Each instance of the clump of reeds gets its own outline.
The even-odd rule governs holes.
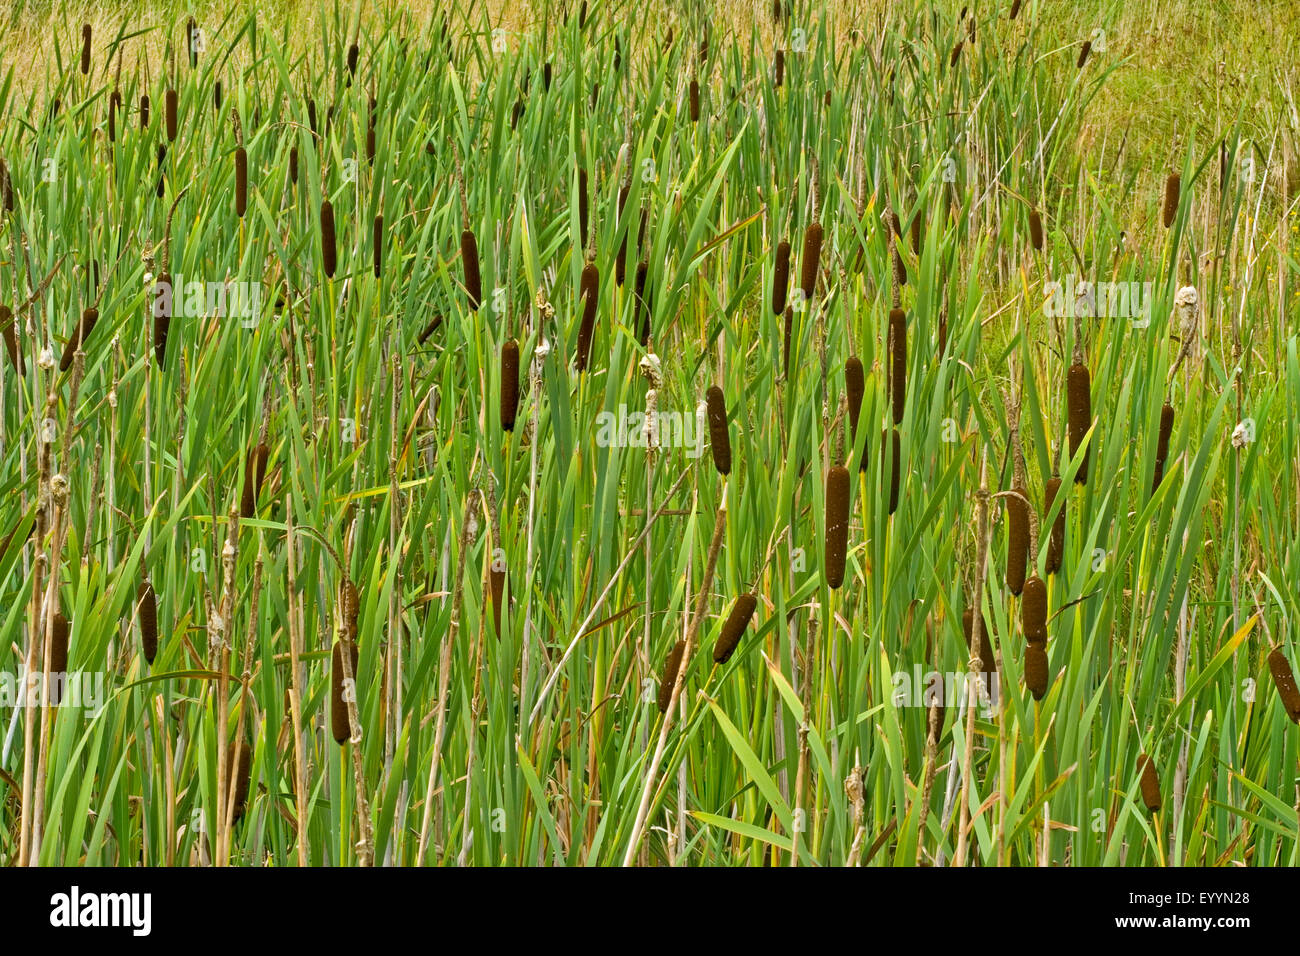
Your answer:
[[[240,514],[242,518],[252,517],[256,514],[257,502],[265,475],[266,466],[269,456],[269,447],[260,441],[249,453],[246,459],[242,492]]]
[[[678,640],[669,653],[662,669],[657,701],[658,708],[661,713],[665,713],[672,699],[673,691],[686,645],[685,640]]]
[[[1143,802],[1149,813],[1158,813],[1162,805],[1159,780],[1152,757],[1142,753],[1138,759],[1137,766],[1140,776],[1140,788]]]
[[[323,269],[327,278],[334,278],[337,266],[337,252],[335,222],[334,213],[331,202],[327,199],[323,199],[320,208],[320,226]]]
[[[725,477],[730,473],[732,462],[725,397],[721,389],[716,385],[710,387],[706,393],[706,403],[712,455],[716,470]]]
[[[823,228],[819,222],[812,222],[805,231],[801,264],[801,287],[806,303],[811,301],[816,289],[817,280],[820,270],[820,260],[823,237]]]
[[[1164,476],[1164,469],[1166,464],[1174,419],[1174,408],[1167,402],[1162,405],[1157,441],[1157,446],[1152,489],[1153,495],[1158,488]]]
[[[754,614],[757,604],[756,594],[746,593],[737,597],[724,624],[713,651],[713,661],[718,664],[726,664],[738,646]]]
[[[1269,669],[1280,699],[1289,718],[1294,722],[1300,724],[1300,692],[1297,688],[1296,680],[1290,664],[1280,648],[1274,648],[1268,656]]]
[[[1036,208],[1031,208],[1029,212],[1029,228],[1032,247],[1037,251],[1042,251],[1044,243],[1044,236],[1041,218],[1040,214]]]
[[[519,394],[519,346],[513,337],[503,344],[501,351],[500,418],[502,429],[507,432],[513,431],[517,413]]]
[[[579,297],[581,301],[582,309],[578,335],[575,368],[581,373],[587,369],[593,337],[599,291],[599,271],[594,261],[588,260],[581,273]]]
[[[889,342],[891,394],[891,406],[895,425],[901,424],[904,417],[906,394],[906,369],[907,355],[906,332],[907,325],[906,314],[901,308],[892,308],[889,314]]]
[[[1058,572],[1062,563],[1066,522],[1065,515],[1066,499],[1063,497],[1061,509],[1051,526],[1045,563],[1045,571],[1050,575]],[[1052,509],[1062,485],[1060,477],[1051,477],[1045,484],[1045,515]]]
[[[9,307],[4,305],[0,305],[0,334],[3,338],[10,361],[18,375],[25,376],[25,363],[18,342],[18,323]]]
[[[137,617],[141,631],[142,649],[146,660],[151,666],[155,659],[158,645],[157,626],[156,595],[151,583],[146,578],[139,586],[137,592]]]
[[[850,489],[850,475],[846,468],[837,464],[830,468],[827,474],[825,496],[825,570],[828,586],[837,590],[843,583],[846,563]]]
[[[1165,228],[1171,227],[1175,219],[1180,199],[1181,185],[1181,176],[1177,173],[1171,173],[1166,180],[1163,209],[1163,224]]]
[[[1069,367],[1067,375],[1067,397],[1069,444],[1071,457],[1075,456],[1083,443],[1091,424],[1090,376],[1087,367],[1081,361],[1077,361]],[[1075,483],[1086,484],[1088,468],[1088,451],[1084,452],[1075,475]]]
[[[80,60],[80,72],[84,75],[88,75],[90,71],[91,61],[92,27],[87,22],[82,29],[82,44]]]
[[[84,309],[80,323],[66,344],[59,365],[60,371],[67,371],[72,365],[76,353],[79,349],[84,347],[84,343],[88,339],[98,320],[99,314],[95,307]]]
[[[1026,568],[1029,551],[1029,534],[1030,528],[1028,510],[1026,502],[1027,492],[1023,487],[1015,486],[1005,498],[1005,504],[1007,520],[1007,563],[1005,577],[1006,586],[1013,595],[1020,595],[1025,585]]]
[[[772,293],[772,310],[774,315],[781,315],[785,308],[789,285],[790,243],[786,240],[782,240],[777,244]]]

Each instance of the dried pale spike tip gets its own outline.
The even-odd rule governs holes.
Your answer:
[[[1067,375],[1067,399],[1069,442],[1071,458],[1077,455],[1091,426],[1090,376],[1087,367],[1079,362],[1069,368]],[[1085,451],[1075,475],[1075,483],[1086,484],[1088,469],[1088,452]]]
[[[92,29],[91,24],[85,23],[82,29],[82,44],[80,60],[80,72],[84,75],[88,75],[90,71],[91,59]]]
[[[3,338],[10,361],[17,373],[21,376],[25,376],[25,362],[18,343],[18,323],[9,307],[4,305],[0,305],[0,334]]]
[[[333,648],[331,677],[331,705],[330,712],[332,733],[337,744],[344,744],[351,738],[351,731],[347,700],[345,696],[345,677],[343,667],[343,641],[336,641]],[[355,641],[349,644],[350,656],[350,671],[352,675],[354,692],[351,696],[356,699],[355,691],[359,654]]]
[[[519,346],[513,337],[504,343],[501,350],[500,420],[503,431],[512,432],[515,424],[519,397]]]
[[[1031,208],[1029,214],[1029,225],[1031,244],[1036,251],[1042,251],[1044,243],[1044,236],[1042,222],[1040,214],[1036,208]]]
[[[239,219],[244,217],[247,207],[248,173],[246,150],[242,146],[236,148],[234,156],[235,162],[236,184],[236,212]]]
[[[845,367],[845,383],[852,436],[856,437],[863,398],[865,393],[865,379],[864,368],[860,359],[855,355],[848,358]],[[864,452],[863,458],[867,457]]]
[[[151,583],[147,579],[139,585],[137,592],[137,617],[140,627],[143,653],[147,662],[152,665],[156,657],[158,644],[157,625],[156,595]]]
[[[1050,575],[1058,572],[1062,564],[1066,521],[1065,517],[1066,499],[1062,498],[1061,510],[1053,522],[1049,537],[1045,565],[1046,573]],[[1060,477],[1053,477],[1046,482],[1045,491],[1045,516],[1051,511],[1062,485]]]
[[[729,475],[732,462],[725,398],[721,388],[715,385],[710,387],[706,393],[706,399],[711,451],[716,470],[723,476]]]
[[[238,822],[245,813],[251,780],[251,748],[245,740],[231,741],[227,754],[227,766],[234,788],[231,797],[231,822]]]
[[[1167,401],[1162,407],[1157,442],[1157,446],[1152,488],[1152,494],[1156,491],[1163,479],[1165,465],[1167,461],[1169,446],[1174,420],[1174,408]]]
[[[891,402],[894,425],[900,425],[904,417],[906,397],[906,376],[907,354],[906,334],[907,324],[906,313],[900,308],[893,308],[889,314]]]
[[[827,474],[825,494],[825,572],[828,585],[836,590],[843,584],[846,562],[850,488],[850,475],[845,467],[837,465],[830,468]]]
[[[168,142],[174,141],[177,135],[178,115],[178,92],[174,89],[167,89],[165,96],[165,123]]]
[[[1091,40],[1087,40],[1082,44],[1076,65],[1081,70],[1086,63],[1092,48]]]
[[[337,254],[335,220],[332,205],[328,199],[324,199],[321,204],[320,211],[320,223],[322,258],[323,269],[327,278],[334,278],[337,266]]]
[[[820,270],[820,258],[823,239],[823,229],[820,223],[814,221],[805,231],[801,264],[801,287],[805,301],[811,301],[816,289],[817,280]]]
[[[1045,644],[1047,639],[1047,593],[1045,584],[1035,573],[1024,582],[1022,598],[1022,624],[1026,641],[1030,644]]]
[[[1149,813],[1158,813],[1162,806],[1159,778],[1152,758],[1145,754],[1138,757],[1137,767],[1140,777],[1140,789],[1143,802]]]
[[[1020,595],[1025,584],[1029,542],[1029,524],[1028,507],[1026,503],[1027,490],[1020,486],[1014,486],[1004,500],[1007,518],[1007,563],[1005,577],[1006,586],[1013,595]]]
[[[1044,644],[1027,644],[1024,668],[1024,676],[1025,684],[1035,701],[1041,701],[1045,694],[1048,686],[1048,662]]]
[[[1171,173],[1167,179],[1165,189],[1163,209],[1163,224],[1165,228],[1171,227],[1175,219],[1180,200],[1181,186],[1181,176],[1177,173]]]
[[[661,674],[657,702],[658,708],[661,713],[665,713],[671,703],[674,686],[685,650],[687,643],[683,640],[678,640],[668,654]]]
[[[51,622],[51,635],[50,656],[46,670],[51,675],[50,696],[51,702],[57,705],[61,698],[61,689],[64,684],[58,675],[66,675],[68,668],[71,622],[61,611],[56,611]]]
[[[888,514],[893,515],[897,509],[899,498],[901,467],[901,441],[899,432],[897,428],[890,428],[881,433],[881,467],[885,469],[887,460],[890,471],[888,491]]]
[[[162,368],[164,364],[171,316],[173,291],[171,287],[171,276],[165,273],[159,276],[154,284],[153,319],[153,347],[158,367]]]
[[[594,262],[590,261],[583,268],[580,278],[580,297],[582,309],[577,346],[576,368],[580,372],[585,371],[588,367],[593,336],[599,295],[599,270]]]
[[[757,604],[756,594],[746,593],[737,597],[723,626],[713,651],[713,659],[716,664],[725,664],[731,657],[737,648],[755,612]]]
[[[781,240],[777,245],[772,291],[772,310],[774,315],[781,315],[785,309],[789,286],[790,244],[787,240]]]
[[[479,257],[476,236],[471,229],[467,228],[462,231],[460,245],[468,303],[470,310],[476,312],[481,302],[481,282]]]
[[[1290,663],[1279,648],[1274,648],[1268,656],[1269,669],[1280,699],[1289,718],[1294,722],[1300,724],[1300,694]]]
[[[978,648],[972,648],[973,628],[973,611],[970,607],[963,612],[962,622],[965,642],[971,656],[978,659],[980,672],[987,675],[996,673],[997,666],[986,618],[982,618],[982,628]]]
[[[99,314],[96,308],[87,308],[83,313],[80,324],[66,343],[59,366],[61,372],[65,372],[72,366],[78,347],[83,349],[98,320]]]

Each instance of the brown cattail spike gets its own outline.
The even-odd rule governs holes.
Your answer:
[[[1046,619],[1047,615],[1047,595],[1045,583],[1035,573],[1024,582],[1022,598],[1022,624],[1026,643],[1044,645],[1047,639]]]
[[[1040,701],[1046,693],[1048,682],[1048,662],[1044,645],[1038,644],[1028,644],[1026,650],[1024,670],[1024,678],[1026,686],[1035,700]]]
[[[320,220],[322,251],[322,261],[324,272],[327,278],[333,278],[335,274],[337,265],[337,254],[334,213],[330,201],[326,199],[322,201],[320,212]]]
[[[970,607],[963,612],[962,620],[964,636],[966,645],[972,657],[979,660],[979,669],[983,675],[988,676],[996,673],[997,664],[992,645],[987,619],[982,617],[982,626],[980,639],[978,647],[972,647],[973,629],[973,611]]]
[[[88,75],[90,71],[91,60],[92,26],[88,23],[83,25],[82,32],[82,44],[80,62],[80,72],[84,75]]]
[[[1268,656],[1269,669],[1280,699],[1289,718],[1294,722],[1300,724],[1300,694],[1290,663],[1280,649],[1273,649]]]
[[[673,690],[686,646],[685,640],[679,640],[674,645],[667,657],[662,671],[657,700],[658,708],[662,714],[666,712],[672,699]]]
[[[477,311],[481,301],[481,287],[480,268],[477,242],[474,232],[467,228],[462,231],[461,238],[461,250],[468,304],[471,311]]]
[[[774,87],[779,88],[783,85],[784,77],[785,58],[783,49],[779,49],[775,51],[774,64]]]
[[[1016,486],[1011,489],[1011,493],[1006,496],[1007,532],[1007,561],[1005,581],[1010,592],[1014,595],[1020,595],[1024,587],[1029,543],[1029,524],[1028,507],[1026,503],[1027,491],[1022,487]]]
[[[1031,208],[1029,214],[1029,225],[1031,244],[1036,251],[1042,251],[1044,243],[1044,236],[1041,218],[1040,214],[1036,208]]]
[[[801,265],[801,289],[806,302],[811,301],[816,290],[817,280],[820,270],[820,257],[823,238],[823,229],[820,223],[814,222],[807,227],[805,232]]]
[[[584,372],[588,366],[594,331],[597,303],[599,295],[599,272],[595,262],[587,262],[582,271],[580,278],[580,296],[582,308],[577,345],[577,353],[575,365],[578,372]]]
[[[651,308],[647,297],[646,286],[648,267],[648,262],[643,260],[637,264],[634,283],[636,307],[641,318],[639,339],[643,347],[647,347],[651,334]]]
[[[146,580],[139,585],[137,592],[137,618],[140,626],[143,652],[146,660],[152,666],[157,652],[157,617],[155,592],[150,582]]]
[[[783,377],[788,381],[789,375],[790,354],[794,328],[794,317],[792,305],[787,305],[783,318]]]
[[[170,275],[164,273],[157,278],[154,287],[154,300],[152,305],[153,317],[153,346],[158,367],[162,368],[164,364],[173,302],[173,292]]]
[[[865,381],[864,368],[860,359],[856,356],[852,356],[846,361],[845,372],[845,382],[851,430],[851,434],[856,437],[863,398],[865,393]],[[867,458],[864,452],[863,459]]]
[[[722,630],[713,650],[713,659],[716,664],[726,664],[738,646],[754,614],[757,604],[756,596],[750,592],[739,596],[735,601],[728,617],[723,625]]]
[[[519,394],[519,348],[516,340],[512,338],[503,344],[501,351],[500,418],[502,429],[507,432],[513,431],[517,413]]]
[[[691,122],[696,123],[699,121],[700,113],[700,93],[698,81],[692,79],[689,86],[689,105]]]
[[[331,728],[335,741],[340,744],[346,743],[351,737],[351,729],[348,708],[348,697],[355,699],[355,690],[359,653],[355,641],[349,643],[350,657],[353,690],[351,694],[345,693],[346,689],[342,655],[343,647],[342,641],[336,641],[333,649],[331,695]]]
[[[165,95],[165,117],[167,138],[169,142],[173,142],[177,137],[178,113],[178,92],[174,89],[168,89]]]
[[[235,151],[236,195],[235,205],[237,217],[243,218],[247,208],[248,171],[246,149],[239,147]]]
[[[825,519],[825,572],[828,586],[837,590],[843,583],[846,563],[850,486],[850,475],[846,468],[836,465],[828,471],[826,482]]]
[[[1046,573],[1050,575],[1058,572],[1062,565],[1065,530],[1065,514],[1066,498],[1062,497],[1060,511],[1052,524],[1049,538],[1045,564]],[[1062,484],[1058,477],[1053,477],[1046,482],[1045,493],[1045,515],[1050,512],[1056,500]]]
[[[888,460],[889,473],[888,500],[888,514],[893,515],[897,509],[899,498],[900,481],[901,443],[899,432],[897,428],[892,428],[882,432],[881,443],[881,466],[883,471]],[[882,487],[885,478],[882,474]]]
[[[148,95],[142,95],[139,99],[139,107],[140,129],[148,128],[150,116],[150,99]]]
[[[373,264],[373,273],[376,278],[381,277],[383,269],[383,234],[384,222],[382,214],[374,217],[372,232]]]
[[[790,246],[789,241],[781,240],[778,244],[776,250],[776,258],[772,290],[772,309],[774,315],[781,315],[785,308],[789,284]]]
[[[706,402],[712,454],[716,470],[723,476],[729,475],[732,463],[725,399],[723,392],[718,386],[711,386],[706,393]]]
[[[228,749],[227,764],[233,786],[233,791],[230,796],[232,822],[238,822],[245,813],[251,779],[251,749],[248,743],[242,740],[232,741]]]
[[[1091,426],[1090,377],[1087,367],[1079,362],[1069,368],[1067,376],[1067,395],[1069,440],[1071,458],[1077,455]],[[1088,452],[1085,450],[1075,475],[1075,483],[1086,484],[1088,469]]]
[[[1176,216],[1180,200],[1181,184],[1180,173],[1171,173],[1168,178],[1166,183],[1163,210],[1163,224],[1165,228],[1171,227]]]
[[[66,343],[60,362],[60,371],[67,371],[72,365],[76,352],[80,349],[84,349],[84,344],[89,337],[95,326],[99,317],[98,310],[94,308],[84,310],[80,324]]]
[[[1149,813],[1158,813],[1162,806],[1159,780],[1153,760],[1147,754],[1143,754],[1138,757],[1137,767],[1140,777],[1140,789],[1143,802]]]
[[[1077,68],[1082,69],[1086,63],[1092,48],[1091,40],[1085,40],[1081,47],[1076,64]]]
[[[1157,442],[1157,446],[1152,488],[1153,495],[1158,488],[1164,476],[1164,470],[1168,455],[1169,445],[1174,419],[1174,410],[1171,404],[1165,403],[1162,407]]]
[[[903,421],[906,401],[907,323],[905,312],[899,308],[893,308],[889,314],[891,402],[894,424],[899,426]]]

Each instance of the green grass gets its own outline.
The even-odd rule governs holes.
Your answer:
[[[106,698],[99,710],[0,708],[0,862],[49,864],[906,865],[1295,865],[1300,844],[1300,735],[1278,699],[1265,659],[1275,645],[1295,664],[1300,571],[1300,353],[1291,321],[1300,302],[1287,165],[1289,83],[1246,77],[1260,105],[1197,104],[1193,121],[1147,120],[1146,100],[1176,73],[1170,50],[1144,64],[1139,11],[1101,10],[1111,44],[1075,69],[1084,26],[1028,2],[1017,19],[980,4],[974,43],[955,5],[918,2],[868,22],[803,3],[789,24],[715,25],[700,65],[701,10],[676,11],[672,23],[591,2],[585,25],[555,9],[495,49],[489,8],[458,11],[450,20],[335,9],[297,23],[291,5],[267,23],[242,10],[211,21],[197,66],[138,54],[182,42],[187,11],[174,7],[139,34],[129,12],[96,33],[90,77],[76,73],[81,21],[51,13],[58,57],[0,72],[0,152],[12,175],[16,205],[0,218],[0,300],[18,311],[26,377],[0,357],[0,672],[16,677],[43,646],[45,588],[73,623],[68,668],[103,676]],[[1041,532],[1032,560],[1048,584],[1048,689],[1040,702],[1024,688],[1020,603],[1005,590],[1005,491],[1013,486],[1016,400],[1025,480]],[[997,710],[948,706],[929,749],[926,707],[895,705],[895,674],[966,671],[961,611],[981,602],[1003,674]],[[598,442],[603,413],[644,412],[652,384],[658,409],[694,421],[709,385],[725,394],[733,465],[724,480],[707,450]],[[186,281],[254,283],[265,307],[255,326],[211,315],[173,317],[162,367],[153,358],[150,283],[164,265]],[[1151,285],[1151,319],[1044,317],[1043,285],[1070,275]],[[776,243],[791,242],[793,286],[813,210],[825,230],[820,290],[794,317],[789,376],[782,372],[783,320],[769,308]],[[906,271],[907,366],[898,509],[888,514],[888,326],[895,249]],[[330,729],[332,646],[353,637],[340,597],[349,580],[359,593],[354,741],[338,746]],[[845,584],[833,591],[822,576],[826,471],[846,463],[853,478]],[[1092,375],[1088,482],[1077,484],[1066,437],[1065,373],[1077,351]],[[252,782],[242,819],[221,825],[228,742],[252,740]],[[1062,571],[1047,576],[1043,486],[1059,472],[1067,526]],[[576,373],[581,276],[589,247],[600,277],[590,365]],[[711,651],[736,596],[753,591],[759,606],[734,656],[715,667]],[[523,380],[515,430],[499,427],[500,347],[515,338]],[[157,591],[159,653],[145,662],[134,605],[144,575]],[[255,516],[237,518],[249,450],[264,439],[270,454]],[[682,638],[691,652],[667,717],[655,706],[664,659]],[[658,383],[645,371],[633,277],[644,260]],[[467,226],[477,237],[484,301],[469,309],[459,239]],[[66,374],[56,364],[84,309],[96,303],[101,318]],[[844,366],[856,354],[866,370],[859,428],[848,428]],[[235,216],[234,109],[248,160],[248,213]],[[326,277],[318,223],[323,198],[334,207],[339,265]],[[1152,492],[1161,404],[1176,408],[1163,482]],[[1139,791],[1139,755],[1154,757],[1163,808],[1149,814]],[[1159,224],[1165,174],[1178,169],[1184,186],[1175,224]],[[1202,305],[1185,331],[1173,297],[1190,281]],[[179,92],[179,134],[167,144],[162,107],[170,86]],[[588,170],[593,238],[580,230],[579,168]],[[126,107],[110,144],[105,110],[117,83]],[[383,215],[384,269],[373,275],[373,220]],[[1043,212],[1044,250],[1029,244],[1029,205]],[[979,575],[981,502],[990,518],[986,573]],[[498,634],[491,599],[493,573],[506,575]],[[690,122],[687,86],[698,75],[703,115]],[[370,96],[376,100],[374,162],[366,160]],[[786,49],[783,86],[773,84],[773,46]],[[359,68],[349,84],[347,49],[358,29]],[[135,104],[149,93],[151,125],[140,130]],[[626,283],[615,285],[615,260],[626,239]],[[1254,439],[1234,447],[1233,429],[1249,418]]]

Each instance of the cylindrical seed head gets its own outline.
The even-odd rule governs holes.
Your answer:
[[[1075,456],[1083,443],[1091,424],[1090,376],[1086,366],[1076,363],[1069,368],[1067,376],[1067,395],[1069,442],[1071,458]],[[1088,452],[1085,451],[1075,476],[1075,483],[1086,484],[1088,468]]]
[[[754,614],[757,604],[756,594],[746,593],[737,597],[727,618],[713,650],[713,661],[718,664],[726,664],[738,646]]]
[[[1143,802],[1149,813],[1158,813],[1162,806],[1159,778],[1153,760],[1147,754],[1141,754],[1138,759],[1137,767],[1140,775],[1140,789]]]
[[[1029,225],[1031,244],[1036,251],[1042,251],[1044,243],[1044,236],[1042,222],[1040,214],[1036,208],[1031,208],[1029,214]]]
[[[687,643],[683,640],[678,640],[667,656],[661,675],[657,701],[658,707],[661,713],[666,712],[671,702],[674,686],[685,650]]]
[[[820,271],[820,257],[823,238],[823,229],[820,223],[814,222],[808,226],[805,232],[801,265],[801,288],[806,302],[811,300],[816,290],[817,279]]]
[[[480,267],[477,243],[474,232],[467,228],[462,231],[461,238],[461,250],[468,304],[471,311],[477,311],[481,301],[481,288]]]
[[[348,711],[348,703],[345,696],[345,676],[343,666],[343,641],[336,641],[333,648],[330,716],[332,733],[337,744],[344,744],[351,738],[351,729]],[[357,669],[359,661],[358,647],[354,641],[349,644],[350,655],[350,670],[353,679],[354,695],[357,684]]]
[[[901,424],[904,417],[906,397],[907,335],[906,313],[900,308],[892,308],[889,314],[890,372],[891,388],[891,406],[895,425]]]
[[[503,344],[501,351],[500,418],[502,429],[507,432],[513,431],[517,413],[519,394],[519,346],[513,337]]]
[[[1268,656],[1268,665],[1280,699],[1289,718],[1294,722],[1300,724],[1300,696],[1295,677],[1289,662],[1280,649],[1274,648]]]
[[[84,345],[94,328],[99,316],[97,308],[87,308],[83,313],[80,324],[66,343],[60,362],[60,371],[67,371],[72,365],[76,351],[80,348],[84,349]]]
[[[1062,507],[1051,526],[1045,563],[1046,574],[1054,574],[1059,571],[1062,564],[1066,521],[1065,516],[1066,499],[1062,497]],[[1053,477],[1046,482],[1045,491],[1045,515],[1049,513],[1055,502],[1062,484],[1058,477]]]
[[[1022,625],[1026,641],[1030,644],[1045,644],[1047,639],[1047,593],[1045,584],[1035,573],[1024,582],[1022,597]]]
[[[1165,190],[1163,210],[1163,224],[1165,228],[1171,227],[1175,219],[1180,200],[1181,184],[1181,176],[1177,173],[1171,173],[1167,179]]]
[[[723,476],[729,475],[732,463],[725,399],[722,389],[715,385],[710,387],[706,393],[706,400],[711,450],[716,470]]]
[[[236,213],[239,218],[243,218],[246,212],[247,204],[248,175],[246,150],[242,147],[238,147],[235,151],[236,195]]]
[[[1027,494],[1025,488],[1017,486],[1012,489],[1013,494],[1005,496],[1007,523],[1007,562],[1005,578],[1006,585],[1013,595],[1020,595],[1025,584],[1026,568],[1028,558],[1029,530],[1028,508],[1024,498]]]
[[[846,563],[850,489],[850,475],[846,468],[837,465],[830,468],[827,474],[825,496],[825,570],[828,586],[837,590],[843,583]]]
[[[157,626],[156,595],[151,583],[146,580],[139,585],[137,592],[137,616],[141,632],[142,648],[146,661],[152,665],[156,656],[158,643],[157,638]]]
[[[176,139],[178,120],[178,92],[174,89],[168,89],[165,95],[165,112],[166,130],[168,141],[172,142]]]
[[[323,268],[327,278],[331,278],[335,275],[337,264],[337,254],[334,213],[330,201],[326,199],[321,202],[320,219]]]
[[[1045,694],[1048,686],[1048,662],[1044,645],[1038,644],[1028,644],[1026,650],[1024,670],[1025,685],[1035,700],[1040,701]]]
[[[772,309],[774,315],[781,315],[785,308],[788,293],[790,256],[790,243],[786,240],[781,240],[776,247],[776,256],[772,292]]]

